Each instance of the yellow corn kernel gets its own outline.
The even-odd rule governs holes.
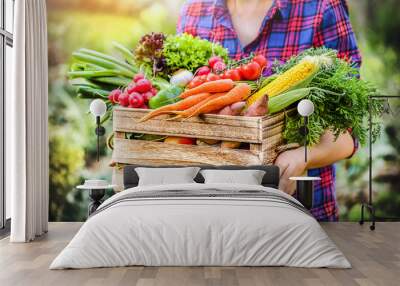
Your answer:
[[[282,93],[288,91],[314,74],[314,73],[318,67],[313,61],[301,61],[301,62],[280,75],[274,80],[251,96],[247,101],[246,105],[247,107],[251,105],[264,95],[268,95],[268,97],[273,97]]]

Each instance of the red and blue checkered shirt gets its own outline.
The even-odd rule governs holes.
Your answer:
[[[181,12],[177,29],[178,33],[188,33],[220,44],[228,49],[230,57],[237,60],[247,56],[251,53],[262,54],[268,59],[269,65],[267,71],[269,71],[274,60],[284,61],[308,48],[323,46],[337,50],[340,57],[350,59],[359,65],[361,64],[361,58],[357,46],[355,37],[349,20],[348,9],[345,0],[275,0],[265,17],[263,21],[256,39],[246,46],[242,46],[233,26],[230,15],[224,0],[190,0],[185,3]],[[338,221],[338,209],[335,191],[335,181],[336,173],[334,164],[321,168],[308,170],[308,175],[321,177],[321,181],[315,182],[313,209],[311,211],[316,218],[321,221]]]

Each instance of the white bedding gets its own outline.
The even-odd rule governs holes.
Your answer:
[[[275,189],[252,185],[224,184],[181,184],[183,185],[143,186],[126,190],[108,199],[100,206],[99,211],[86,222],[68,245],[51,264],[50,269],[108,267],[134,265],[158,266],[277,266],[351,268],[350,264],[312,216],[292,205],[278,200],[249,197],[192,197],[188,196],[174,197],[129,199],[130,196],[146,191],[186,190],[207,193],[209,189],[220,191],[263,191],[274,197],[278,197],[299,204],[296,200],[280,191]]]

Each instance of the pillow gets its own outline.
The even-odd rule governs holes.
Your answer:
[[[207,169],[200,172],[204,178],[206,184],[215,183],[229,183],[240,184],[257,185],[261,185],[264,176],[266,172],[261,170],[225,170]]]
[[[197,167],[172,168],[153,168],[139,167],[135,169],[139,177],[138,185],[141,186],[155,185],[176,184],[195,183],[194,179],[201,168]]]

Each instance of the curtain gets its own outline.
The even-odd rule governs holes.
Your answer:
[[[15,2],[15,8],[14,57],[15,61],[14,70],[13,89],[14,93],[5,100],[7,109],[6,118],[6,170],[6,187],[11,187],[11,231],[10,242],[27,242],[32,240],[46,232],[48,228],[48,155],[48,89],[47,40],[47,28],[46,5],[45,0],[20,0]]]

